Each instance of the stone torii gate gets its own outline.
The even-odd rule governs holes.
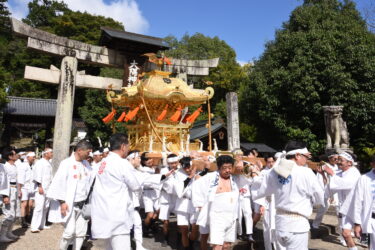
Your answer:
[[[54,146],[54,156],[52,162],[54,174],[55,173],[61,161],[68,156],[71,133],[74,101],[75,87],[101,89],[106,90],[110,85],[113,90],[119,90],[127,83],[123,81],[128,78],[118,79],[86,75],[84,71],[77,72],[78,61],[101,66],[122,68],[126,71],[130,61],[144,53],[140,48],[146,49],[152,52],[168,49],[168,47],[162,44],[162,39],[123,31],[114,31],[108,32],[111,38],[117,39],[116,44],[129,44],[132,46],[123,46],[128,49],[133,47],[133,51],[125,51],[120,48],[108,48],[109,46],[97,46],[84,43],[55,35],[32,27],[16,19],[11,18],[12,29],[15,34],[23,37],[27,37],[27,47],[40,52],[60,57],[62,57],[60,69],[51,65],[50,69],[44,69],[30,66],[26,66],[24,75],[25,79],[38,81],[50,84],[55,84],[59,85],[55,121],[53,142]],[[170,71],[184,76],[189,75],[207,75],[210,67],[217,67],[219,58],[207,60],[188,60],[172,59],[173,66],[166,69]]]

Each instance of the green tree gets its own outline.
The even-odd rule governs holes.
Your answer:
[[[325,133],[322,106],[327,105],[344,105],[344,120],[346,120],[351,137],[351,143],[357,146],[361,143],[368,146],[372,145],[375,138],[375,93],[373,89],[375,78],[375,37],[367,30],[366,25],[352,1],[340,2],[336,0],[305,0],[303,4],[291,13],[289,21],[284,23],[282,28],[276,31],[275,40],[268,42],[264,53],[249,70],[249,82],[241,87],[241,105],[249,123],[257,124],[259,138],[276,147],[280,147],[289,139],[301,139],[308,142],[313,151],[317,152],[322,151],[325,143]]]
[[[8,46],[10,38],[10,26],[9,19],[10,13],[6,5],[7,0],[0,0],[0,109],[2,109],[6,103],[6,89],[8,86],[9,81],[11,77],[11,76],[4,65],[4,61],[8,48]]]
[[[212,38],[199,33],[197,33],[191,36],[186,34],[179,40],[173,36],[166,37],[165,40],[171,49],[165,53],[166,55],[174,58],[191,59],[196,60],[203,59],[220,58],[219,63],[217,68],[211,68],[209,75],[204,77],[192,76],[189,77],[189,83],[192,82],[195,88],[203,88],[207,87],[206,82],[212,81],[215,94],[211,102],[212,110],[216,117],[226,118],[226,103],[225,96],[227,92],[238,92],[241,84],[247,80],[246,70],[239,65],[236,60],[236,52],[227,43],[216,36]],[[207,110],[205,106],[205,112],[199,116],[198,120],[207,119]],[[243,132],[247,134],[245,130],[241,130],[241,134]]]

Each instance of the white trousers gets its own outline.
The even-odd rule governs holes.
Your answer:
[[[122,234],[120,235],[115,235],[108,239],[106,239],[106,250],[131,250],[130,234]]]
[[[3,209],[2,207],[3,213],[4,215],[2,219],[2,223],[5,225],[10,225],[15,221],[17,214],[17,206],[19,206],[19,200],[17,196],[18,195],[17,188],[12,186],[10,188],[10,194],[9,199],[10,203],[8,204],[3,204]]]
[[[136,244],[142,244],[143,240],[142,227],[142,221],[139,212],[136,210],[135,209],[133,214],[134,232],[134,238],[136,242]]]
[[[328,199],[325,199],[324,201],[324,205],[323,205],[318,208],[316,216],[312,224],[312,227],[315,228],[319,228],[320,225],[326,212],[328,211],[329,207],[329,203]]]
[[[289,232],[285,232],[277,230],[276,229],[276,233],[277,241],[287,250],[308,250],[308,232],[297,233]]]
[[[275,231],[271,226],[271,217],[269,208],[264,210],[266,211],[265,212],[263,218],[263,230],[264,244],[265,250],[272,250],[272,244],[275,240]],[[276,249],[275,245],[274,248]]]
[[[373,233],[369,234],[370,241],[369,250],[375,250],[375,219],[369,219],[371,220],[372,232]]]
[[[35,199],[34,203],[35,205],[33,213],[33,215],[31,223],[31,230],[36,230],[41,229],[45,226],[46,220],[46,216],[49,206],[49,200],[47,199],[45,194],[40,194],[37,190],[35,194]]]
[[[238,233],[239,234],[241,235],[243,232],[242,228],[243,228],[242,224],[242,220],[244,217],[246,229],[246,234],[253,234],[253,223],[252,214],[251,201],[250,197],[242,197],[240,201],[240,205],[241,211],[240,216],[238,219],[239,224]]]
[[[60,245],[60,250],[65,250],[72,241],[73,243],[73,250],[77,250],[81,249],[84,239],[86,235],[88,223],[88,221],[84,219],[81,210],[78,208],[74,207],[71,215],[67,221],[64,225],[64,229]]]

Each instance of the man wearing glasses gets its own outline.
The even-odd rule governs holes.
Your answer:
[[[308,250],[308,234],[310,227],[308,219],[312,213],[313,205],[323,204],[324,192],[322,188],[319,184],[316,176],[310,168],[306,167],[307,161],[312,155],[307,149],[305,143],[297,141],[289,141],[286,146],[283,155],[278,159],[270,172],[264,176],[262,183],[259,189],[252,192],[253,198],[257,199],[274,194],[276,210],[276,234],[277,242],[287,249]]]
[[[334,195],[332,191],[331,191],[329,187],[330,177],[326,172],[320,171],[317,175],[318,179],[322,186],[324,186],[324,205],[318,208],[317,214],[311,226],[315,229],[319,229],[319,227],[322,221],[324,214],[328,211],[330,203],[330,201],[335,201],[334,197],[338,196],[337,195],[337,194]],[[338,159],[338,153],[334,150],[327,152],[327,154],[328,162],[323,165],[322,168],[329,168],[333,170],[336,174],[338,171],[337,161]],[[336,197],[336,201],[337,203],[337,199]]]
[[[360,177],[360,173],[356,167],[354,167],[354,160],[352,155],[346,152],[339,153],[338,162],[338,166],[341,171],[336,175],[333,170],[329,168],[324,168],[324,171],[330,176],[330,182],[329,186],[331,191],[338,193],[339,208],[340,210],[346,199],[351,200],[353,195],[352,191],[357,183]],[[339,215],[340,221],[340,226],[342,229],[342,235],[344,238],[349,249],[352,250],[356,250],[357,248],[351,235],[352,230],[354,225],[353,221],[348,217],[341,214]]]

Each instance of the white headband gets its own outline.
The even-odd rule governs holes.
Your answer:
[[[35,157],[36,156],[34,152],[31,152],[27,153],[26,157]]]
[[[346,152],[343,152],[339,154],[339,156],[344,158],[348,161],[352,161],[350,162],[354,163],[354,160],[352,156]]]
[[[89,157],[93,158],[93,153],[91,151],[89,154]]]
[[[47,149],[47,150],[42,152],[42,156],[43,155],[45,154],[53,151],[52,149]]]
[[[109,152],[109,148],[106,148],[102,151],[106,153],[107,152]]]
[[[304,149],[298,149],[292,150],[286,153],[286,155],[290,155],[301,154],[310,154],[310,153],[307,148],[302,148]]]
[[[130,154],[127,156],[128,161],[129,160],[132,159],[136,159],[134,158],[139,157],[139,152],[134,152]]]
[[[167,163],[171,163],[178,162],[179,161],[179,157],[177,156],[173,157],[167,158]]]
[[[101,155],[102,153],[98,150],[94,152],[93,155]]]
[[[282,152],[278,152],[273,156],[277,159],[279,158],[284,154]]]

